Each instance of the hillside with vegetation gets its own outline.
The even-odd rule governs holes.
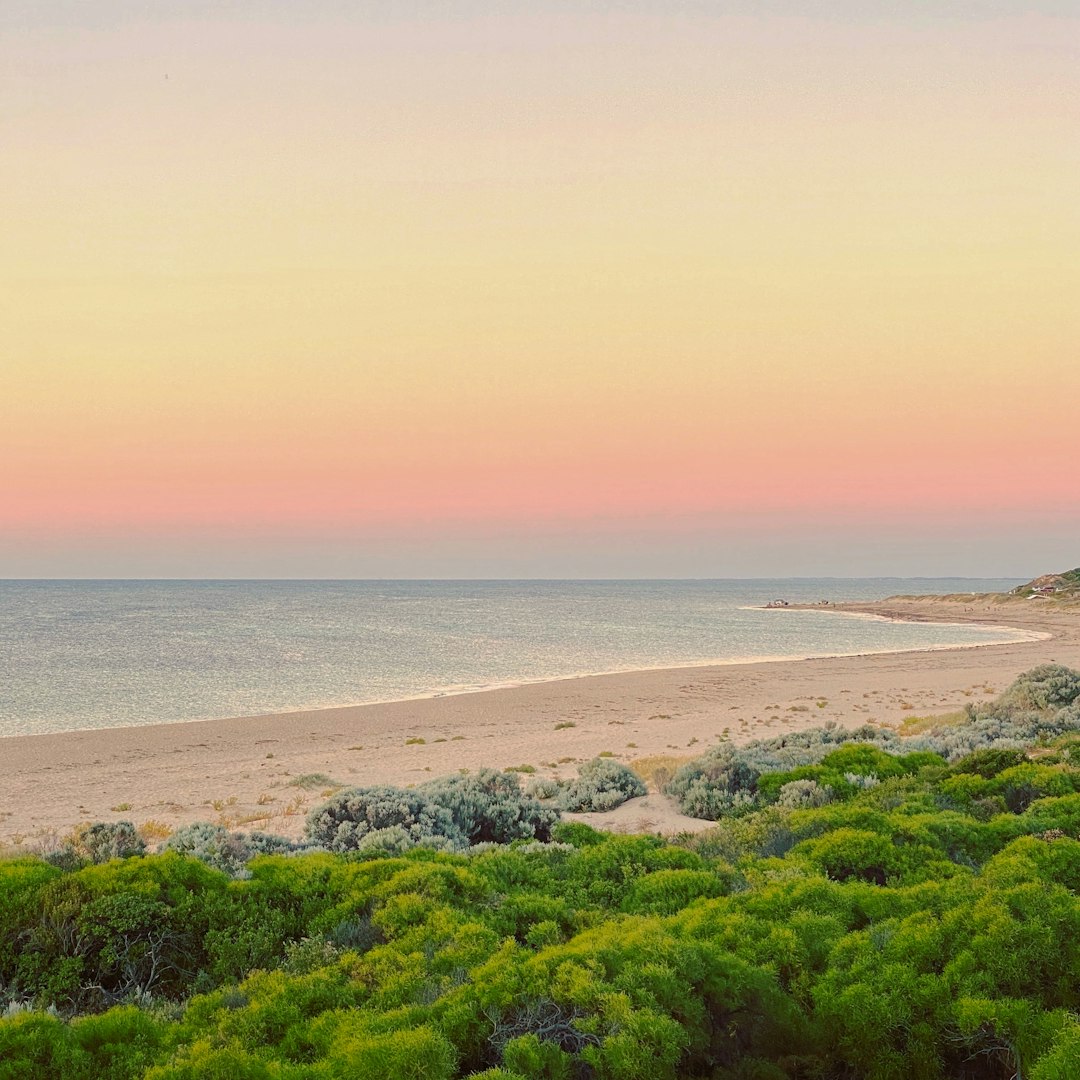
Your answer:
[[[724,744],[678,770],[668,788],[684,808],[717,819],[716,827],[692,837],[614,836],[560,820],[563,808],[615,804],[641,788],[623,765],[597,763],[572,785],[522,791],[517,777],[485,771],[412,788],[344,790],[313,811],[302,843],[204,825],[179,831],[159,853],[148,854],[130,825],[89,825],[45,858],[20,856],[0,865],[0,1080],[333,1080],[453,1080],[656,1080],[686,1078],[725,1080],[1076,1080],[1080,1065],[1080,673],[1048,664],[1022,677],[996,701],[904,734],[881,728],[803,732],[738,748]]]
[[[1080,601],[1080,567],[1066,572],[1043,575],[1013,590],[1010,595],[1025,598],[1051,599],[1060,602],[1069,602]]]
[[[881,602],[910,600],[990,604],[1010,604],[1020,601],[1034,601],[1052,606],[1073,608],[1080,605],[1080,567],[1072,570],[1042,575],[1007,592],[999,593],[960,593],[925,596],[907,595],[892,596]]]

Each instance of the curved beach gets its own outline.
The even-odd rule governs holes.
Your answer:
[[[739,742],[833,722],[846,726],[948,712],[999,693],[1019,672],[1051,660],[1080,668],[1080,611],[1043,602],[921,597],[836,606],[831,610],[896,619],[1006,626],[1030,633],[1033,639],[1005,644],[791,660],[641,670],[526,684],[483,691],[365,705],[218,720],[15,737],[0,739],[0,843],[11,844],[69,829],[81,821],[126,819],[170,828],[195,820],[219,820],[228,825],[296,835],[306,812],[332,780],[341,784],[410,784],[465,768],[530,766],[542,775],[571,774],[578,763],[606,751],[624,762],[656,754],[693,756],[724,735]],[[680,826],[655,797],[643,813],[659,828]]]

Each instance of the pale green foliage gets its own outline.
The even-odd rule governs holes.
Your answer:
[[[541,805],[537,799],[523,793],[517,776],[490,769],[481,769],[475,774],[447,777],[424,784],[419,790],[449,811],[456,827],[464,834],[470,844],[485,842],[505,843],[523,839],[548,840],[551,828],[558,819],[557,811]]]
[[[1044,664],[1020,675],[1001,696],[989,705],[975,707],[972,711],[975,715],[984,714],[1012,714],[1028,710],[1053,711],[1072,704],[1080,699],[1080,673],[1060,664]]]
[[[386,786],[349,789],[338,793],[308,815],[305,834],[308,841],[331,851],[350,851],[366,846],[384,850],[400,850],[408,846],[426,842],[435,846],[464,847],[468,840],[456,823],[450,811],[425,793]]]
[[[438,849],[459,850],[472,844],[534,839],[547,840],[558,813],[523,794],[517,776],[484,768],[474,775],[446,777],[409,790],[386,787],[359,788],[342,791],[309,814],[306,835],[311,842],[332,850],[375,850],[400,853],[418,844]]]
[[[526,784],[525,793],[529,796],[541,801],[554,799],[562,789],[562,784],[554,778],[534,777]]]
[[[646,795],[648,790],[641,778],[628,767],[610,758],[598,757],[580,766],[578,777],[561,786],[553,800],[562,810],[582,812],[602,812],[614,809],[629,799]]]
[[[164,851],[172,851],[199,859],[207,865],[234,876],[246,875],[245,864],[257,855],[296,854],[312,850],[309,846],[297,844],[283,837],[258,831],[248,834],[230,831],[224,826],[203,822],[196,822],[176,830],[160,848]]]
[[[856,788],[860,788],[864,790],[869,790],[877,786],[880,782],[878,776],[874,774],[863,775],[852,772],[846,772],[844,775],[846,782]]]
[[[835,795],[830,787],[819,785],[817,781],[810,779],[790,781],[780,788],[777,805],[788,808],[797,809],[821,807],[832,801]]]
[[[162,845],[163,850],[194,857],[213,868],[235,876],[242,871],[251,853],[243,834],[233,832],[222,826],[204,822],[197,822],[177,829]]]
[[[116,858],[125,858],[145,854],[146,846],[131,821],[97,822],[79,827],[57,850],[45,853],[46,860],[62,868],[73,868],[85,862],[100,864]]]

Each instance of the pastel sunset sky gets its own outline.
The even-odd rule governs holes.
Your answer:
[[[0,16],[0,576],[540,577],[1032,574],[1080,564],[1080,10],[1073,3],[781,2],[317,0],[3,0]]]

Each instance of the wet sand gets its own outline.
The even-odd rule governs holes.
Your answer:
[[[626,762],[652,755],[694,756],[725,735],[738,743],[834,721],[845,726],[945,713],[998,694],[1019,672],[1052,660],[1080,669],[1080,609],[1058,607],[1049,602],[895,598],[877,603],[838,605],[833,610],[894,618],[1003,625],[1049,635],[1043,639],[983,647],[639,671],[552,681],[453,696],[240,718],[0,739],[0,844],[12,845],[64,833],[82,821],[128,819],[156,834],[194,820],[210,820],[241,828],[299,835],[305,814],[332,785],[413,784],[465,768],[530,766],[539,775],[573,776],[577,764],[605,751]],[[607,823],[669,832],[687,825],[661,796],[650,795],[646,806],[634,803]],[[798,618],[798,612],[777,611],[777,618]]]

